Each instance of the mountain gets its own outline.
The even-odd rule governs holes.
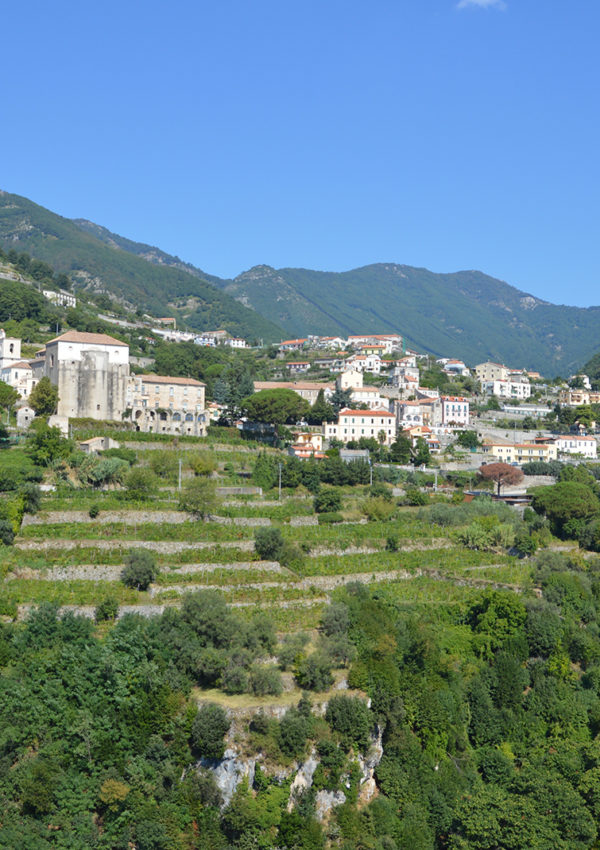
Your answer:
[[[52,264],[55,269],[68,272],[81,286],[105,290],[154,313],[174,313],[199,330],[223,326],[235,334],[270,341],[310,334],[330,334],[401,332],[411,347],[437,355],[459,357],[472,365],[487,359],[500,360],[510,365],[538,370],[549,376],[572,373],[594,355],[600,343],[600,307],[579,308],[551,304],[476,270],[443,274],[395,263],[380,263],[341,273],[285,268],[277,270],[265,265],[257,266],[231,280],[223,280],[157,248],[125,238],[85,219],[67,220],[19,196],[0,192],[0,246],[28,251],[33,256]]]
[[[600,350],[582,367],[581,372],[587,375],[594,382],[600,383]]]
[[[225,292],[222,283],[219,289],[214,284],[215,278],[210,278],[197,269],[192,274],[185,266],[149,261],[152,251],[159,259],[164,253],[114,235],[91,224],[87,229],[40,206],[23,197],[0,191],[0,245],[6,250],[26,251],[32,256],[48,263],[56,270],[68,273],[78,286],[107,292],[132,305],[158,315],[176,315],[198,330],[225,328],[233,334],[250,339],[280,340],[282,332],[280,328]]]
[[[126,240],[90,222],[78,220],[77,224],[102,239],[155,263],[181,269],[209,280],[245,305],[252,308],[282,328],[288,337],[302,337],[310,333],[345,336],[349,333],[399,331],[415,349],[443,356],[457,356],[473,365],[486,359],[501,360],[515,366],[536,369],[549,376],[573,371],[597,350],[600,337],[600,307],[582,308],[553,305],[478,271],[437,274],[426,269],[388,263],[372,265],[346,272],[337,273],[285,268],[277,270],[265,265],[257,266],[229,281],[211,276],[190,264],[150,246]]]
[[[372,265],[340,273],[258,266],[223,284],[225,291],[282,327],[291,338],[311,333],[330,335],[367,332],[401,332],[415,349],[443,356],[459,357],[472,365],[487,359],[506,361],[510,366],[536,369],[549,376],[567,372],[582,364],[597,350],[600,339],[600,307],[583,308],[553,305],[478,271],[463,271],[447,274],[434,273],[426,269],[388,263]]]

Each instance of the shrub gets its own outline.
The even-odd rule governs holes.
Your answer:
[[[393,496],[391,488],[382,482],[375,482],[370,488],[369,493],[371,497],[376,498],[383,498],[388,501],[392,501]]]
[[[386,540],[386,551],[393,552],[397,552],[399,547],[399,540],[397,535],[389,535]]]
[[[100,508],[98,504],[95,503],[91,505],[89,509],[88,514],[91,519],[95,519],[99,514],[100,512]]]
[[[115,620],[117,616],[119,607],[117,600],[111,596],[106,596],[95,609],[95,620],[97,623],[105,621]]]
[[[282,751],[289,756],[296,757],[302,755],[306,746],[306,742],[310,728],[310,721],[295,708],[291,708],[286,713],[281,720],[279,726],[279,744]]]
[[[0,542],[5,545],[9,546],[13,544],[15,535],[12,525],[9,521],[2,519],[0,522]]]
[[[293,570],[299,570],[303,566],[304,560],[304,555],[300,548],[296,546],[290,541],[285,540],[279,551],[279,554],[277,559],[281,565]]]
[[[331,524],[335,524],[343,522],[343,517],[341,513],[335,512],[327,512],[323,513],[319,513],[317,516],[319,525]]]
[[[223,673],[221,682],[221,686],[224,691],[229,694],[240,694],[248,691],[249,681],[248,672],[242,666],[236,665],[228,666]]]
[[[296,676],[299,685],[307,690],[324,691],[328,689],[332,686],[334,680],[331,671],[332,664],[330,659],[324,652],[316,652],[301,660],[297,667]]]
[[[127,497],[133,500],[143,501],[155,495],[158,489],[158,480],[152,470],[141,467],[131,469],[125,479],[125,485],[127,493]]]
[[[537,550],[538,545],[535,537],[531,535],[527,529],[523,529],[515,535],[514,547],[520,557],[525,557],[533,555]]]
[[[276,666],[272,665],[267,666],[261,665],[252,668],[250,675],[250,684],[252,693],[258,696],[271,695],[278,696],[283,692],[283,687],[280,673]]]
[[[395,512],[396,508],[393,503],[382,497],[370,497],[363,502],[361,508],[362,511],[369,521],[378,522],[389,520]]]
[[[154,579],[157,573],[154,556],[150,551],[142,549],[131,550],[126,565],[121,574],[121,579],[126,586],[139,590],[145,591]]]
[[[284,540],[280,530],[276,528],[264,527],[256,530],[254,544],[255,550],[262,560],[278,560],[282,548],[284,544]]]
[[[350,623],[349,610],[347,605],[341,602],[334,602],[327,607],[322,615],[321,624],[322,631],[329,637],[342,635],[346,635],[348,631]]]
[[[204,519],[208,517],[215,512],[219,503],[216,493],[216,486],[214,482],[204,478],[195,478],[186,483],[180,496],[179,503],[179,509],[188,512],[199,518]]]
[[[356,656],[356,648],[349,638],[345,635],[340,634],[335,636],[322,638],[320,642],[320,646],[330,660],[335,669],[347,666]]]
[[[284,637],[282,643],[277,652],[280,669],[287,670],[299,663],[303,654],[304,648],[309,641],[309,635],[302,633],[293,633]]]
[[[107,458],[117,458],[125,461],[132,466],[137,462],[137,455],[134,449],[118,447],[120,448],[113,448],[107,449],[102,452],[102,457]]]
[[[325,718],[333,731],[338,733],[345,746],[349,747],[353,745],[363,752],[369,746],[369,734],[372,723],[370,711],[362,699],[343,695],[335,695],[329,700],[326,711]]]
[[[173,481],[175,480],[178,468],[178,459],[173,451],[165,450],[155,450],[150,453],[149,465],[152,471],[158,478]]]
[[[216,462],[212,456],[207,452],[192,454],[187,457],[188,464],[194,473],[195,476],[209,476],[213,474],[216,468]]]
[[[200,707],[193,723],[191,734],[192,744],[194,748],[201,756],[212,759],[221,759],[224,752],[224,738],[230,727],[230,722],[223,708],[213,703],[208,703]]]
[[[417,488],[409,488],[406,492],[406,503],[411,506],[423,506],[429,504],[429,498],[428,494]]]
[[[41,490],[34,482],[25,482],[20,489],[20,494],[23,499],[23,508],[25,513],[35,514],[39,511],[41,504]]]
[[[317,513],[328,513],[341,511],[342,501],[339,490],[331,488],[333,489],[323,489],[315,496],[313,504],[314,510]]]

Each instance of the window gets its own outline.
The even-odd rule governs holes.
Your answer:
[[[183,390],[183,394],[186,395],[188,394],[188,388],[186,385]]]
[[[159,393],[160,389],[160,388],[157,384],[155,387],[155,393]]]
[[[174,394],[174,387],[172,386],[171,385],[169,389],[169,393],[172,397]]]

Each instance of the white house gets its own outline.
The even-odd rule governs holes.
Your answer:
[[[355,389],[359,388],[363,386],[363,373],[356,369],[347,369],[338,375],[336,382],[336,387],[342,390],[346,390],[350,388]]]
[[[232,337],[224,340],[224,345],[236,349],[244,349],[248,347],[245,339],[241,338]]]
[[[42,292],[46,299],[59,306],[62,306],[74,308],[77,306],[77,301],[76,296],[71,293],[64,290],[43,290]]]
[[[556,438],[554,441],[557,447],[559,453],[563,453],[575,455],[580,455],[590,459],[596,459],[597,455],[597,440],[592,436],[565,435]]]
[[[469,402],[465,397],[446,396],[442,396],[437,403],[441,406],[441,425],[448,426],[454,425],[465,428],[469,426]]]
[[[33,373],[31,365],[25,361],[19,361],[3,367],[0,371],[0,379],[15,389],[23,399],[27,398],[30,394],[32,389],[35,384],[33,378]]]
[[[531,394],[531,386],[527,377],[523,376],[517,380],[498,380],[486,381],[481,383],[482,390],[485,394],[494,396],[503,399],[512,399],[523,400],[529,398]]]
[[[384,444],[389,446],[394,442],[396,435],[396,418],[394,414],[385,411],[373,410],[369,411],[344,409],[339,412],[337,423],[324,423],[324,434],[328,439],[335,438],[345,443],[354,440],[358,440],[362,437],[380,440],[381,434],[384,434]]]
[[[307,371],[310,369],[311,363],[308,361],[291,361],[286,364],[287,368],[291,371],[299,374]]]
[[[369,372],[373,374],[380,374],[382,361],[380,356],[377,354],[358,354],[348,358],[347,362],[353,369],[364,372]]]
[[[27,429],[35,417],[35,411],[27,405],[24,405],[16,409],[16,418],[17,428],[22,429]]]
[[[300,350],[304,348],[308,341],[308,338],[303,338],[299,339],[282,341],[279,346],[279,351],[282,352]]]
[[[365,405],[370,409],[374,410],[379,409],[388,409],[387,400],[382,399],[379,388],[370,386],[363,385],[363,386],[352,389],[351,400],[353,405]]]
[[[397,427],[402,430],[425,425],[423,407],[420,401],[410,400],[395,400],[395,406],[397,422]]]

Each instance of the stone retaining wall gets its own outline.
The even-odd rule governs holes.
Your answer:
[[[188,513],[180,511],[119,510],[105,511],[101,510],[97,517],[92,519],[87,511],[74,510],[76,511],[47,511],[32,515],[26,514],[23,518],[22,527],[29,526],[70,522],[81,523],[96,523],[100,524],[119,523],[127,525],[133,525],[145,523],[166,524],[182,524],[186,522],[195,521]]]
[[[192,543],[177,541],[155,541],[88,539],[75,540],[67,539],[50,539],[40,540],[20,539],[15,542],[14,548],[23,551],[73,550],[80,548],[93,548],[103,550],[116,550],[125,551],[135,548],[147,549],[164,554],[172,554],[184,551],[213,548],[233,548],[245,551],[254,551],[254,540],[225,541],[218,543],[211,541],[200,541]]]

